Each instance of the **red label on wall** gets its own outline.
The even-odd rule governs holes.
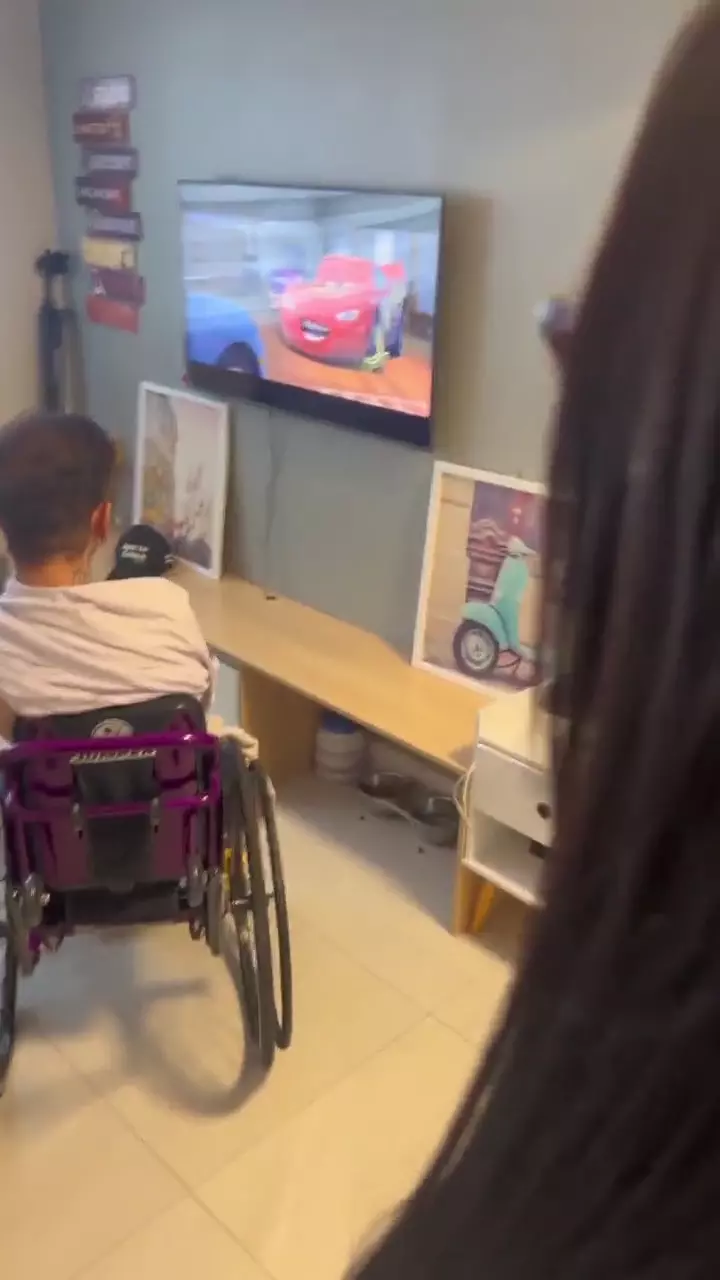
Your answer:
[[[73,117],[73,133],[75,141],[88,144],[96,142],[123,145],[130,143],[130,115],[124,111],[105,112],[81,110],[76,112]]]
[[[113,300],[133,304],[136,308],[144,305],[146,296],[145,279],[132,270],[95,268],[91,272],[93,294],[107,297]]]
[[[131,303],[115,300],[101,294],[91,294],[86,299],[86,314],[91,323],[134,334],[139,333],[140,315],[140,309]]]
[[[132,190],[129,181],[121,181],[92,176],[76,178],[76,198],[78,204],[105,213],[126,215],[130,213],[132,202]]]

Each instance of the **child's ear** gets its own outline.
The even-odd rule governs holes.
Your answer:
[[[99,505],[93,513],[91,521],[91,527],[93,538],[103,544],[109,538],[112,521],[112,502],[104,502]]]

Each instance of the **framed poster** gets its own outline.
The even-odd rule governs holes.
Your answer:
[[[439,462],[434,467],[412,663],[477,688],[478,684],[509,690],[525,688],[537,682],[537,650],[541,584],[540,577],[544,486],[501,475]]]
[[[229,410],[224,403],[144,382],[139,388],[138,431],[134,488],[133,517],[135,522],[152,524],[163,532],[170,542],[177,557],[205,574],[217,578],[221,575],[228,472]]]

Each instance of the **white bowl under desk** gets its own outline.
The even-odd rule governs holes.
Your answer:
[[[533,842],[548,848],[552,839],[548,761],[547,720],[535,710],[534,693],[529,692],[504,696],[480,713],[471,792],[471,807],[469,829],[463,859],[466,870],[531,906],[538,902],[543,859],[530,850]]]

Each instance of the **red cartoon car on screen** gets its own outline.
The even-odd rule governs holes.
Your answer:
[[[280,312],[281,333],[288,345],[305,355],[322,361],[353,364],[372,369],[381,369],[388,359],[400,356],[402,352],[407,292],[406,269],[400,264],[379,265],[367,259],[337,254],[325,257],[320,263],[314,280],[290,285],[282,296]]]

